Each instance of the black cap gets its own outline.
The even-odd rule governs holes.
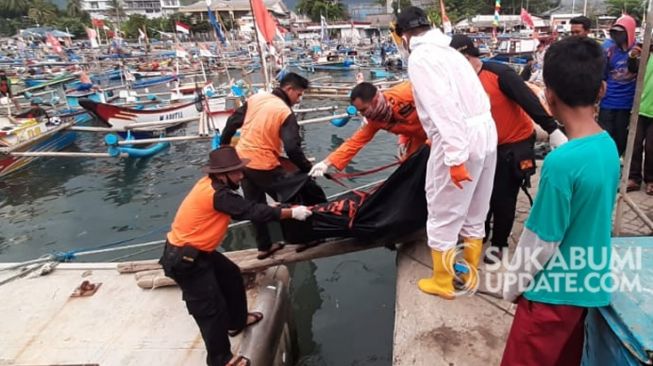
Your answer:
[[[480,51],[475,45],[472,39],[465,35],[461,34],[456,34],[451,38],[450,46],[463,54],[468,55],[474,57],[480,57]]]
[[[431,26],[431,22],[430,22],[426,13],[419,7],[412,6],[402,10],[400,14],[397,17],[395,29],[395,33],[400,36],[405,32],[410,30],[424,26]]]

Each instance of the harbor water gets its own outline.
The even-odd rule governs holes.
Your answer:
[[[11,262],[29,260],[49,253],[70,251],[123,241],[127,244],[163,239],[178,206],[200,175],[199,167],[206,161],[211,142],[174,143],[168,151],[148,159],[39,159],[24,169],[0,180],[0,262]],[[291,292],[297,343],[297,365],[391,365],[396,270],[394,253],[384,248],[290,265],[292,277]],[[303,127],[305,152],[319,161],[340,144],[359,127],[359,121],[354,121],[338,129],[327,122]],[[367,170],[394,161],[396,153],[396,136],[381,131],[347,168],[348,172]],[[158,258],[162,247],[117,252],[80,259],[91,261],[111,261]],[[222,247],[225,251],[256,247],[250,226],[231,231]],[[77,141],[68,151],[105,151],[101,134],[80,132]],[[383,178],[387,172],[346,181],[349,186],[354,187]],[[344,108],[346,101],[322,100],[305,100],[302,107],[324,106],[337,104]],[[343,189],[324,179],[319,179],[329,196]],[[339,78],[344,81],[354,81],[354,73],[343,73]]]

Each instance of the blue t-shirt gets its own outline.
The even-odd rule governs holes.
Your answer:
[[[611,221],[620,174],[620,162],[615,143],[606,131],[593,135],[572,140],[549,153],[544,161],[536,199],[525,226],[541,240],[547,242],[560,243],[557,252],[534,278],[524,296],[530,300],[544,303],[585,307],[607,306],[610,302]]]
[[[628,51],[625,51],[613,43],[612,46],[605,48],[605,52],[607,57],[606,73],[605,78],[607,85],[606,93],[600,104],[600,108],[611,109],[625,109],[630,110],[632,107],[635,93],[636,81],[636,74],[632,73],[628,71]]]

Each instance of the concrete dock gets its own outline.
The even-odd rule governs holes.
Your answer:
[[[429,251],[425,240],[400,247],[397,257],[397,277],[393,359],[393,366],[436,366],[499,365],[514,313],[514,305],[497,298],[500,294],[494,289],[480,288],[478,293],[471,295],[464,295],[453,300],[446,300],[422,293],[417,286],[417,280],[430,276],[432,265]],[[622,236],[651,236],[653,231],[625,205]],[[530,205],[524,193],[520,192],[515,223],[509,242],[511,249],[515,247],[523,229],[523,225],[528,216]],[[628,194],[649,217],[653,219],[653,196],[646,195],[643,189]],[[490,277],[490,284],[496,281],[497,273],[488,270],[486,265],[481,262],[480,274],[481,278]],[[539,176],[534,176],[532,182],[531,195],[535,197]],[[482,279],[481,284],[487,282]]]

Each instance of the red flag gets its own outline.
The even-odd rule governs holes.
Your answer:
[[[47,33],[46,40],[47,45],[52,48],[55,53],[61,53],[64,51],[63,50],[60,43],[57,38],[52,35],[51,33]]]
[[[269,13],[262,0],[251,0],[251,5],[255,19],[256,25],[259,31],[267,43],[271,43],[275,36],[277,31],[277,27],[275,22],[273,18]]]
[[[522,23],[526,25],[528,28],[533,29],[534,27],[534,23],[532,18],[530,14],[523,8],[521,9],[521,13],[520,15]]]
[[[452,33],[452,25],[446,13],[444,2],[444,0],[440,0],[440,7],[442,19],[443,28],[444,32],[448,34]]]
[[[100,28],[104,27],[104,23],[103,20],[99,19],[92,18],[91,20],[93,27]]]
[[[178,21],[176,21],[176,31],[179,32],[186,34],[189,34],[190,32],[190,26],[182,22]]]

